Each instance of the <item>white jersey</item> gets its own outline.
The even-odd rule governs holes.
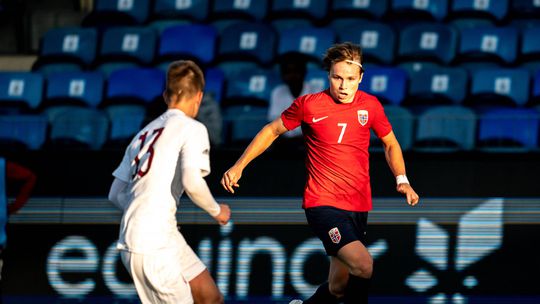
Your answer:
[[[149,253],[156,250],[166,248],[178,243],[179,233],[177,228],[176,213],[179,200],[184,191],[181,174],[183,168],[193,168],[201,170],[203,177],[210,173],[209,146],[208,133],[205,126],[199,122],[187,116],[181,111],[177,109],[170,109],[143,128],[134,138],[127,148],[121,163],[113,173],[115,177],[127,183],[127,202],[121,224],[118,248],[137,253]]]

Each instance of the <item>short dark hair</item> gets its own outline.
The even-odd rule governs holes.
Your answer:
[[[167,96],[171,96],[175,94],[190,97],[199,92],[204,90],[205,84],[204,74],[198,65],[194,62],[190,60],[179,60],[171,63],[168,68],[167,75],[166,92]]]
[[[327,50],[323,58],[323,66],[326,71],[329,71],[333,64],[343,61],[348,60],[354,61],[363,64],[362,50],[360,46],[356,44],[349,42],[345,42],[343,43],[335,44]],[[363,68],[360,67],[361,73],[363,72]]]
[[[280,66],[281,70],[285,66],[293,64],[298,67],[305,71],[307,71],[308,58],[305,54],[298,52],[287,52],[280,56],[278,59]]]

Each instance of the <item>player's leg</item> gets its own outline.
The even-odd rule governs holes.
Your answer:
[[[222,295],[206,267],[194,252],[189,245],[185,244],[183,247],[181,256],[178,257],[181,263],[182,270],[184,277],[188,280],[195,304],[220,304],[224,303],[224,299]]]
[[[224,303],[224,299],[221,293],[215,283],[208,270],[206,269],[196,277],[189,282],[194,300],[194,304],[220,304]]]
[[[168,249],[160,250],[154,254],[139,254],[122,251],[122,259],[125,265],[133,279],[137,293],[142,303],[156,303],[193,304],[193,300],[188,282],[182,274],[182,270],[178,262],[178,250],[174,248]]]
[[[339,303],[340,299],[344,294],[348,278],[348,266],[336,258],[338,250],[346,244],[357,239],[356,234],[352,232],[354,228],[350,219],[349,212],[326,206],[322,207],[310,208],[306,209],[306,217],[310,226],[314,232],[322,242],[327,253],[331,258],[328,281],[319,286],[315,293],[308,299],[303,302],[306,304],[316,304],[314,303],[328,304]]]
[[[344,303],[348,304],[350,303],[359,304],[368,303],[368,295],[369,287],[373,270],[373,260],[366,247],[359,241],[349,243],[338,251],[338,257],[348,268],[350,274],[345,291]]]
[[[331,257],[331,261],[330,265],[328,281],[329,283],[329,289],[331,294],[338,298],[342,298],[345,294],[345,291],[349,277],[349,271],[348,266],[341,261],[336,257]]]

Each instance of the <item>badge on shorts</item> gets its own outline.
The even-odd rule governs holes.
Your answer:
[[[338,244],[340,242],[341,238],[340,232],[339,231],[337,227],[335,227],[328,231],[329,236],[333,243]]]
[[[364,126],[367,124],[368,120],[368,111],[366,110],[358,110],[357,113],[358,120],[361,125]]]

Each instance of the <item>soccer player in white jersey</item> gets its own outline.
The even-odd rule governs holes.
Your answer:
[[[118,244],[123,262],[133,279],[138,295],[143,303],[206,303],[223,303],[223,298],[209,272],[187,243],[177,228],[176,214],[180,196],[185,191],[192,201],[207,212],[221,225],[225,225],[230,217],[230,208],[225,204],[218,204],[213,197],[203,177],[210,173],[209,151],[210,147],[206,127],[194,119],[198,112],[203,95],[205,81],[201,70],[193,61],[177,61],[170,64],[167,73],[166,91],[162,94],[168,107],[167,111],[144,127],[133,139],[127,148],[121,163],[113,173],[115,178],[111,186],[109,199],[123,211]]]

